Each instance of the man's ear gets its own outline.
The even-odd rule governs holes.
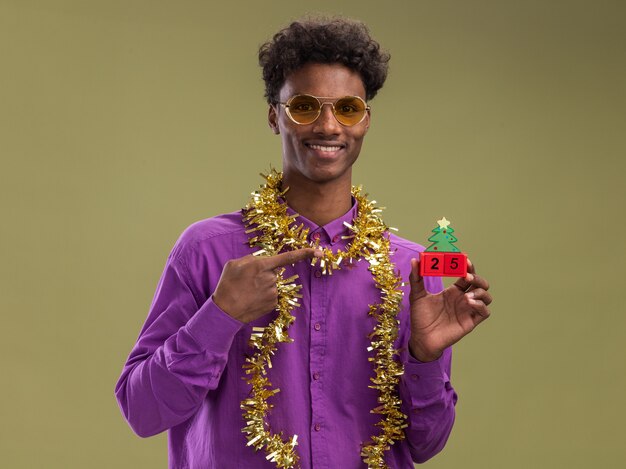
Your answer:
[[[278,117],[276,109],[274,105],[270,105],[268,111],[268,122],[269,126],[275,134],[279,134],[280,132],[278,124]]]
[[[368,109],[366,112],[367,112],[367,114],[365,118],[365,128],[366,134],[368,130],[369,130],[371,118],[371,110]]]

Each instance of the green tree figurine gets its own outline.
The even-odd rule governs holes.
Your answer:
[[[420,275],[425,276],[435,276],[464,277],[467,273],[467,256],[458,249],[454,244],[458,239],[453,235],[454,231],[450,226],[450,222],[444,217],[437,222],[439,226],[432,230],[434,234],[427,240],[433,242],[425,251],[420,253]]]
[[[453,245],[458,239],[453,235],[454,229],[449,226],[450,222],[443,216],[442,220],[438,220],[438,225],[440,225],[431,231],[436,234],[427,239],[433,243],[425,250],[428,252],[461,252],[457,247]]]

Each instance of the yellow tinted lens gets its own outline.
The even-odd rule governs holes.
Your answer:
[[[302,124],[309,124],[316,120],[320,112],[320,105],[318,101],[315,97],[306,95],[297,95],[288,100],[288,111],[293,120]]]
[[[344,125],[349,126],[355,125],[362,121],[366,112],[366,105],[363,100],[362,100],[357,97],[345,97],[340,99],[336,102],[334,107],[337,120]]]

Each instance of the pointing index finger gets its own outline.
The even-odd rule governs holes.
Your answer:
[[[322,251],[314,248],[303,248],[297,250],[281,253],[276,255],[263,258],[264,268],[271,270],[277,268],[282,267],[296,263],[306,259],[310,259],[314,257],[322,257]]]

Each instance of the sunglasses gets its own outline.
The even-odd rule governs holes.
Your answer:
[[[362,122],[370,108],[363,99],[357,96],[345,96],[340,98],[320,97],[304,94],[293,95],[286,103],[279,102],[285,109],[288,116],[294,123],[301,125],[311,124],[317,120],[321,114],[322,106],[326,104],[331,104],[333,114],[338,122],[344,126],[353,126]]]

